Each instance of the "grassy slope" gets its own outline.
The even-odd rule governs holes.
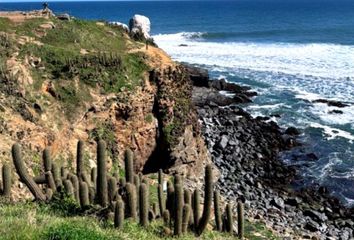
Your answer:
[[[61,212],[54,210],[49,206],[45,205],[39,205],[32,203],[23,203],[14,205],[0,205],[0,212],[1,219],[0,224],[0,240],[12,240],[16,239],[23,240],[43,240],[47,239],[54,240],[79,240],[84,239],[88,240],[131,239],[177,239],[172,237],[165,237],[164,232],[163,223],[159,220],[154,222],[147,228],[142,228],[135,222],[129,221],[125,221],[123,229],[119,230],[113,229],[113,221],[101,221],[94,217],[81,215],[77,216],[67,216]],[[276,239],[269,231],[265,230],[264,226],[257,224],[246,223],[246,239]],[[219,239],[227,240],[236,238],[226,234],[213,231],[206,231],[199,239]],[[189,233],[178,239],[187,240],[196,239],[195,235]]]
[[[160,220],[155,221],[147,228],[143,228],[133,221],[126,219],[122,230],[113,229],[113,220],[100,220],[94,212],[95,207],[91,208],[91,211],[82,212],[76,202],[68,199],[54,200],[47,204],[37,204],[30,202],[25,202],[14,204],[10,204],[2,203],[0,197],[0,240],[11,240],[15,239],[24,240],[78,240],[85,239],[89,240],[132,239],[177,239],[175,238],[166,236],[163,222]],[[260,223],[251,223],[246,220],[245,227],[245,239],[260,240],[278,239]],[[237,239],[229,234],[212,231],[206,231],[199,239],[212,240],[210,239],[221,240]],[[156,175],[150,175],[151,182],[149,191],[150,203],[155,203],[158,201],[156,184]],[[178,239],[187,240],[197,239],[191,231],[189,233]]]
[[[15,24],[4,18],[0,18],[0,32],[5,32],[13,35],[8,40],[14,48],[0,54],[0,64],[14,52],[19,52],[18,59],[23,61],[27,57],[32,56],[42,59],[39,67],[30,69],[35,82],[27,90],[29,100],[38,100],[44,94],[40,91],[44,80],[52,78],[57,94],[56,101],[61,104],[63,110],[69,118],[73,118],[76,108],[81,108],[91,99],[90,90],[95,89],[102,93],[118,93],[125,89],[134,89],[134,87],[142,84],[142,75],[148,68],[143,59],[144,55],[137,53],[129,53],[129,49],[140,47],[138,42],[132,42],[128,40],[122,29],[105,25],[100,25],[93,21],[74,20],[70,21],[60,21],[56,19],[31,19],[19,24]],[[16,42],[22,36],[30,37],[43,45],[29,42],[23,45]],[[43,29],[40,25],[49,21],[55,24],[55,29]],[[0,50],[8,49],[3,41],[0,44]],[[116,62],[110,64],[111,60]]]

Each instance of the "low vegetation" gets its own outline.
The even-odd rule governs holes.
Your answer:
[[[22,159],[20,146],[16,144],[12,147],[13,161],[17,174],[22,182],[26,184],[36,201],[32,203],[28,202],[16,203],[11,203],[11,188],[13,176],[11,171],[11,167],[7,164],[2,167],[2,194],[0,212],[2,219],[0,226],[2,239],[136,239],[166,239],[178,237],[184,239],[233,239],[237,236],[242,239],[257,231],[256,237],[261,240],[265,236],[271,239],[272,235],[264,229],[259,236],[259,226],[246,224],[244,218],[243,205],[240,201],[237,205],[237,231],[234,230],[235,220],[231,211],[231,205],[227,204],[224,213],[218,192],[214,190],[212,169],[210,165],[206,166],[204,190],[204,202],[202,206],[199,190],[195,189],[193,193],[188,189],[184,188],[183,177],[179,175],[175,175],[172,183],[166,175],[160,170],[157,177],[149,176],[134,173],[134,158],[132,152],[128,149],[125,155],[125,175],[121,176],[118,169],[113,175],[106,171],[106,146],[104,141],[100,140],[97,145],[97,168],[88,169],[84,156],[84,145],[83,141],[78,142],[76,162],[76,172],[71,172],[51,161],[49,147],[43,151],[43,167],[44,175],[31,177]],[[215,231],[207,230],[208,226],[215,226]],[[214,209],[215,221],[212,220],[212,205]],[[167,192],[162,190],[167,183]],[[89,169],[91,174],[87,175]]]
[[[144,53],[129,53],[130,49],[138,47],[140,43],[131,41],[122,29],[105,24],[99,24],[94,21],[75,20],[69,21],[61,21],[54,18],[48,19],[39,18],[27,20],[21,23],[13,23],[4,18],[0,18],[0,64],[0,74],[5,75],[6,71],[5,61],[15,53],[18,62],[29,62],[31,66],[30,71],[34,81],[27,91],[33,99],[40,99],[43,82],[51,78],[53,87],[51,92],[53,99],[46,99],[60,104],[67,117],[72,120],[80,109],[91,100],[91,91],[98,91],[102,93],[118,93],[123,90],[132,90],[143,83],[143,74],[149,69],[144,60]]]

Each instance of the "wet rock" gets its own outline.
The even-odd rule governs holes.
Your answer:
[[[300,134],[300,132],[297,128],[293,127],[290,127],[285,130],[285,134],[293,136],[296,136]]]
[[[209,88],[210,87],[209,82],[209,74],[207,70],[196,67],[189,65],[184,65],[185,68],[190,77],[191,81],[192,81],[194,86],[201,87],[205,87]]]
[[[316,154],[312,153],[307,153],[309,154],[306,154],[307,159],[313,161],[317,161],[319,159]]]
[[[328,113],[331,114],[343,114],[343,111],[334,109],[334,110],[329,111]]]
[[[325,103],[329,106],[332,106],[340,108],[348,107],[350,105],[337,101],[332,100],[320,99],[316,99],[318,100],[314,100],[313,103]]]

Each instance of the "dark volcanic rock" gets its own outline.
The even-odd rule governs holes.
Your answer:
[[[192,81],[194,86],[203,87],[209,87],[209,74],[207,70],[189,65],[184,65],[184,66]]]
[[[193,102],[195,103],[202,127],[202,132],[213,161],[220,171],[221,175],[217,183],[217,187],[224,196],[234,201],[241,200],[245,205],[245,215],[254,219],[263,219],[276,231],[281,235],[285,232],[293,233],[296,237],[288,239],[299,239],[298,234],[303,238],[319,237],[318,239],[341,239],[341,233],[345,233],[345,239],[352,239],[354,223],[354,209],[349,210],[340,205],[339,200],[329,196],[327,191],[318,186],[305,188],[298,191],[292,189],[290,183],[300,180],[295,167],[285,165],[279,158],[279,153],[299,145],[296,138],[301,132],[292,126],[286,130],[282,129],[268,117],[262,117],[254,118],[236,103],[245,103],[251,96],[249,89],[229,83],[224,80],[216,80],[203,87],[193,87]],[[295,147],[292,157],[300,161],[309,160],[314,161],[319,159],[314,153],[296,152]],[[234,94],[233,99],[218,92],[227,91]]]
[[[340,108],[348,107],[350,105],[337,101],[332,100],[320,99],[316,99],[318,100],[314,100],[313,103],[325,103],[329,106],[332,106]]]
[[[335,110],[337,109],[333,110],[332,110],[327,113],[331,114],[343,114],[343,111],[339,110]]]
[[[296,136],[300,134],[300,132],[297,128],[293,127],[290,127],[285,130],[285,134],[293,136]]]

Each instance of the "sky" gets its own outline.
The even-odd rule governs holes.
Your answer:
[[[0,0],[0,3],[5,2],[64,2],[81,1],[101,1],[99,0]],[[105,1],[152,1],[150,0],[102,0]],[[170,0],[163,0],[166,1],[172,1]]]
[[[98,1],[96,0],[0,0],[0,4],[2,2],[57,2],[74,1]],[[106,1],[139,1],[137,0],[103,0]],[[142,1],[148,1],[146,0],[139,0]]]

